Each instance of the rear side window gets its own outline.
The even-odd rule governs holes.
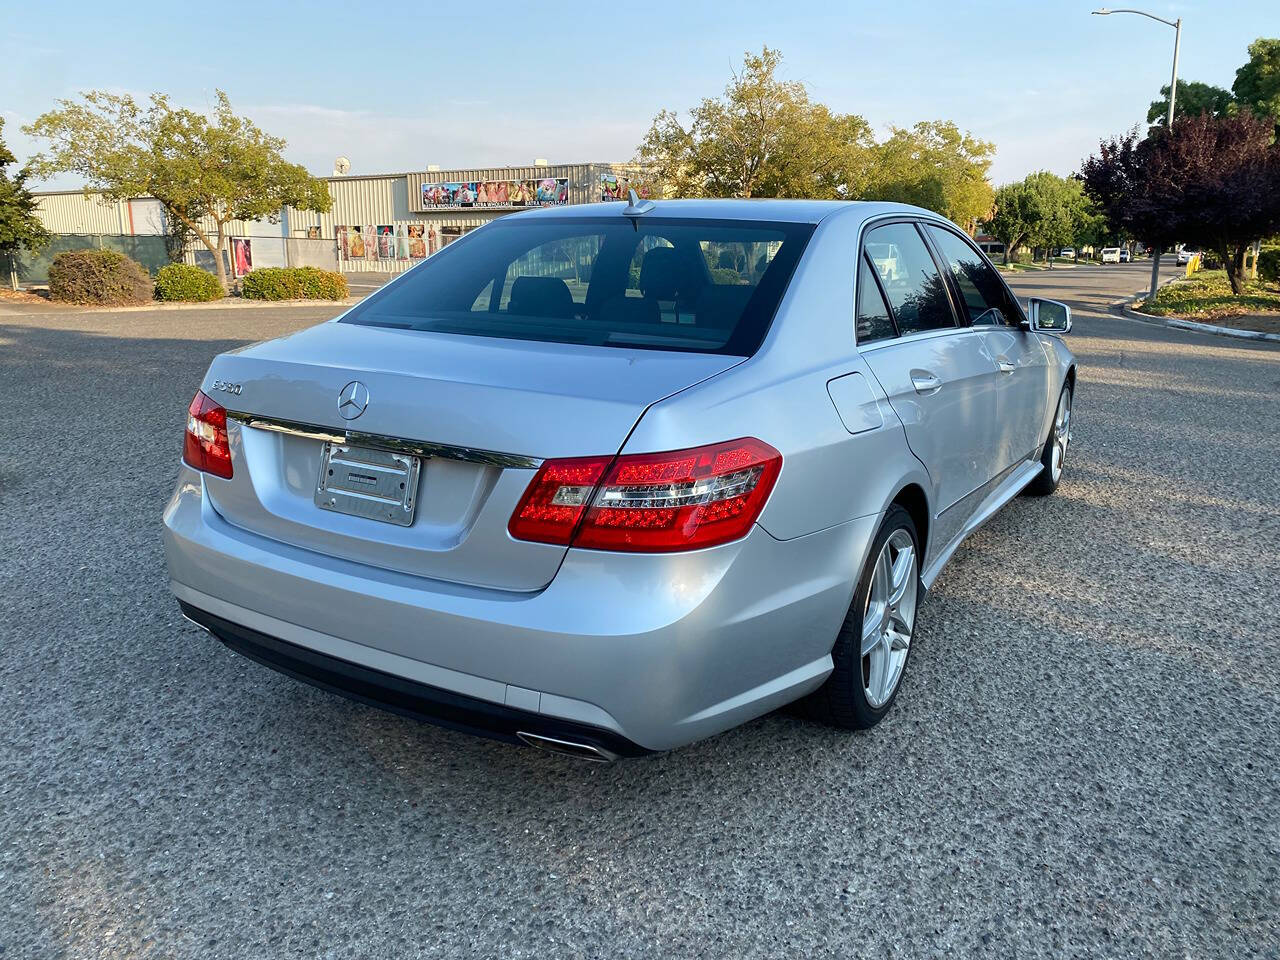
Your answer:
[[[1021,317],[1020,310],[994,269],[964,240],[948,230],[929,226],[928,230],[950,272],[967,312],[967,322],[971,325],[998,325],[1017,326]]]
[[[752,355],[762,342],[814,226],[810,224],[708,220],[540,217],[536,215],[498,220],[455,242],[353,309],[341,322],[466,335],[618,347]]]
[[[858,343],[862,344],[895,337],[896,330],[868,259],[864,256],[861,261],[857,284],[856,333]]]
[[[955,326],[955,319],[944,281],[923,239],[911,223],[895,223],[875,228],[866,235],[864,249],[880,279],[898,328],[902,335]]]

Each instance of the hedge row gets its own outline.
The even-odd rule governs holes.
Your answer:
[[[53,299],[82,304],[121,305],[144,304],[152,300],[202,302],[221,299],[225,294],[215,275],[194,265],[170,264],[161,268],[153,281],[142,266],[121,253],[108,250],[85,250],[57,254],[49,270],[50,295]],[[347,280],[340,273],[308,267],[292,268],[263,268],[250,272],[241,280],[241,296],[247,299],[275,301],[301,299],[342,300],[348,296]]]
[[[340,273],[311,267],[281,268],[271,267],[256,269],[244,276],[241,282],[241,296],[247,299],[268,300],[272,301],[302,299],[343,300],[349,295],[346,278]]]

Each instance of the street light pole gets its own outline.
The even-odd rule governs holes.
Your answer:
[[[1171,21],[1141,10],[1126,8],[1114,10],[1104,8],[1092,11],[1093,15],[1103,16],[1121,13],[1140,15],[1175,28],[1175,38],[1167,120],[1168,133],[1171,137],[1174,117],[1181,30],[1181,18]],[[1149,297],[1154,297],[1158,290],[1160,250],[1153,250],[1153,259]]]

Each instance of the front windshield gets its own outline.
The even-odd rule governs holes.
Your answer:
[[[809,224],[649,218],[541,218],[535,215],[496,221],[445,248],[398,281],[356,306],[341,322],[456,334],[621,347],[752,355],[762,341],[813,226]]]

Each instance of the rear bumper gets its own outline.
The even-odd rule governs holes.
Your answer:
[[[508,742],[520,742],[520,733],[596,747],[600,759],[641,756],[651,752],[614,732],[501,705],[430,686],[327,655],[239,625],[180,601],[184,617],[200,626],[235,652],[303,682],[348,698],[451,729]]]
[[[514,593],[411,576],[306,551],[229,525],[209,504],[200,475],[184,467],[164,515],[164,541],[172,588],[180,601],[237,628],[407,682],[558,723],[563,721],[614,736],[640,750],[665,750],[725,730],[795,699],[820,685],[832,668],[830,650],[875,530],[875,517],[860,518],[796,540],[777,541],[759,527],[736,543],[684,554],[648,555],[569,550],[555,579],[540,592]],[[485,723],[457,724],[484,733]]]

